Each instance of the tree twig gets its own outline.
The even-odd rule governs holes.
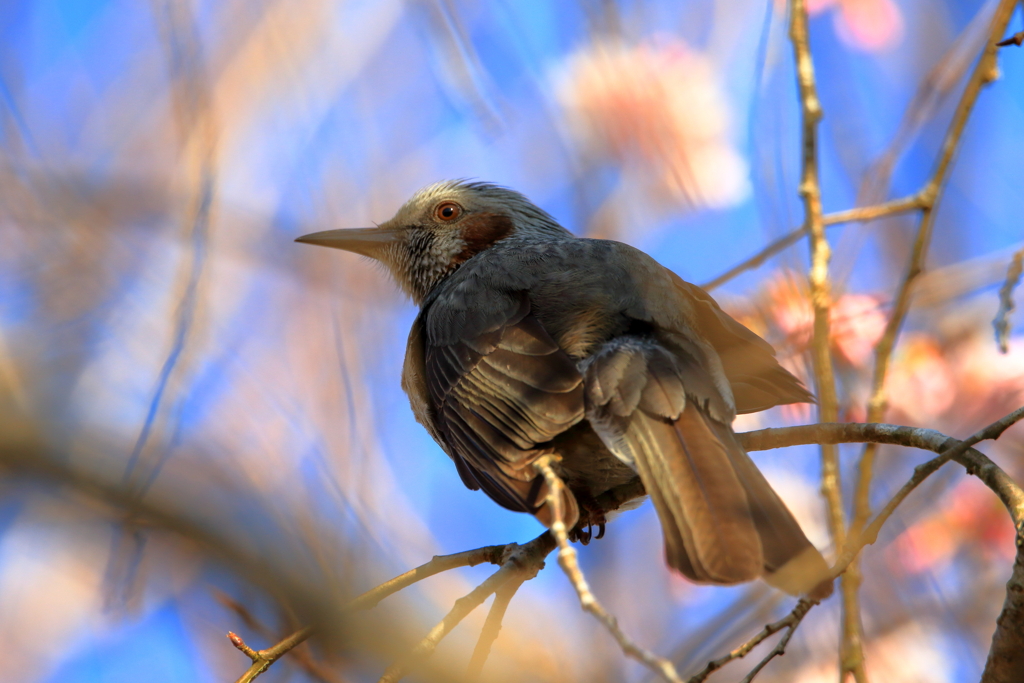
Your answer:
[[[546,500],[552,511],[552,519],[551,532],[556,540],[559,548],[558,560],[559,564],[569,579],[579,598],[582,609],[590,613],[605,627],[618,643],[623,652],[666,680],[672,683],[682,683],[672,662],[656,655],[641,647],[625,634],[619,626],[616,618],[607,611],[592,592],[587,581],[578,564],[576,550],[568,543],[567,532],[563,519],[562,500],[563,483],[553,469],[550,456],[543,456],[534,463],[534,467],[543,475],[548,488]]]
[[[807,599],[801,599],[788,615],[777,621],[766,625],[761,631],[744,643],[727,654],[717,659],[711,661],[699,672],[687,680],[687,683],[703,683],[709,675],[732,661],[746,657],[752,650],[768,638],[786,628],[787,632],[777,645],[755,668],[744,680],[748,682],[773,658],[782,654],[792,635],[806,614],[816,603]]]
[[[435,575],[455,568],[476,566],[485,562],[498,565],[502,564],[502,559],[509,547],[508,545],[494,545],[443,556],[435,556],[429,561],[365,592],[351,601],[348,608],[355,611],[373,608],[383,599],[417,582]]]
[[[1014,289],[1019,285],[1024,269],[1024,248],[1014,254],[1009,265],[1005,281],[1000,290],[999,295],[1000,305],[996,316],[992,323],[995,330],[996,342],[1001,353],[1008,353],[1008,340],[1010,327],[1009,316],[1015,307],[1013,296]]]
[[[1024,42],[1024,31],[1016,33],[1012,36],[996,43],[996,47],[1004,47],[1012,45],[1021,46]]]
[[[864,222],[900,213],[904,213],[922,208],[920,196],[914,195],[873,205],[822,215],[822,224],[827,227],[845,223]],[[761,251],[736,265],[717,277],[700,285],[703,289],[710,291],[728,282],[744,272],[761,266],[771,257],[798,242],[809,233],[806,225],[795,229],[765,246]]]
[[[410,653],[387,668],[378,683],[396,683],[410,670],[413,665],[431,655],[440,641],[459,623],[491,595],[521,574],[525,575],[525,580],[533,577],[544,565],[544,559],[554,548],[556,544],[550,533],[546,532],[524,545],[512,543],[505,547],[505,558],[498,570],[468,594],[457,600],[452,608],[413,649]]]
[[[306,640],[312,633],[312,627],[306,627],[292,634],[271,647],[263,650],[254,650],[245,644],[242,638],[232,632],[228,632],[227,636],[233,645],[252,660],[252,665],[235,683],[249,683],[254,680],[275,662],[288,652]]]
[[[495,592],[495,596],[472,656],[468,668],[468,674],[471,679],[478,679],[492,647],[500,632],[503,618],[513,597],[527,577],[523,576],[513,578]]]
[[[898,445],[932,451],[941,454],[959,445],[960,441],[934,430],[888,424],[864,423],[820,423],[811,425],[760,430],[737,434],[740,444],[748,451],[759,451],[798,445],[829,443],[872,443]],[[968,473],[977,477],[996,494],[1007,509],[1016,525],[1024,524],[1024,494],[1019,486],[997,465],[982,453],[968,446],[963,452],[951,452],[949,457],[964,466]],[[990,439],[997,435],[998,425],[1009,424],[1020,419],[1021,408],[986,428]]]
[[[802,123],[802,168],[799,192],[804,204],[804,227],[810,239],[811,261],[809,279],[813,313],[813,328],[811,344],[812,364],[817,392],[819,422],[833,422],[838,419],[838,401],[830,348],[831,283],[829,277],[830,246],[825,234],[819,178],[817,131],[823,114],[816,88],[814,69],[810,46],[807,11],[803,0],[790,0],[790,37],[794,50]],[[853,673],[857,683],[866,683],[862,647],[862,630],[855,578],[844,576],[842,580],[843,609],[841,661],[841,681],[847,672]],[[845,543],[845,523],[837,445],[821,444],[821,492],[827,503],[829,531],[837,554],[842,553]]]

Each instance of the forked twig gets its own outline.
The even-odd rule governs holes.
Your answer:
[[[505,557],[499,569],[468,594],[457,600],[452,608],[413,649],[410,653],[387,668],[378,683],[397,683],[418,662],[430,656],[440,641],[459,623],[491,595],[512,581],[517,581],[521,575],[524,581],[531,578],[544,566],[544,559],[556,545],[549,532],[545,532],[525,545],[511,544],[505,547]]]
[[[497,565],[502,564],[502,558],[509,547],[508,545],[493,545],[448,555],[435,556],[429,561],[367,591],[351,601],[347,607],[351,610],[363,610],[375,607],[381,600],[417,582],[443,572],[462,567],[472,567],[486,562]]]
[[[273,646],[263,650],[254,650],[245,644],[242,638],[230,631],[227,635],[232,644],[252,660],[252,665],[235,683],[249,683],[268,669],[270,665],[279,659],[285,654],[306,640],[312,633],[312,627],[307,627],[297,631]]]
[[[523,576],[513,578],[495,592],[495,596],[470,661],[467,672],[471,679],[479,678],[492,646],[500,632],[503,619],[511,600],[527,577]]]
[[[777,621],[766,625],[760,632],[738,647],[722,657],[711,661],[699,672],[687,680],[687,683],[702,683],[710,674],[735,660],[744,658],[756,647],[768,638],[786,628],[786,633],[776,646],[744,679],[744,683],[749,683],[772,658],[783,655],[785,648],[796,629],[813,606],[818,603],[802,598],[788,615]]]
[[[553,521],[550,529],[559,547],[558,561],[577,593],[582,609],[590,613],[601,622],[618,643],[625,654],[639,662],[666,680],[675,683],[682,683],[672,662],[656,655],[641,647],[622,631],[618,624],[617,619],[604,608],[593,593],[578,563],[575,549],[569,544],[566,527],[563,520],[562,495],[564,484],[551,465],[551,456],[544,456],[534,463],[534,467],[544,476],[547,487],[546,504],[551,507]]]

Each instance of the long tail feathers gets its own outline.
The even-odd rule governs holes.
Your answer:
[[[708,417],[695,405],[689,402],[675,423],[636,411],[625,434],[639,474],[653,502],[664,531],[667,563],[694,581],[724,584],[740,583],[762,576],[771,584],[794,595],[813,591],[816,598],[831,593],[831,583],[823,583],[829,568],[818,551],[808,541],[795,519],[733,436],[731,428]]]

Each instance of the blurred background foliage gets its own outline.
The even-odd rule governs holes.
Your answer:
[[[5,682],[233,681],[249,664],[223,635],[233,629],[259,648],[305,623],[322,623],[329,636],[273,666],[264,680],[371,681],[484,576],[482,567],[433,577],[352,621],[341,610],[349,598],[433,555],[533,538],[540,525],[464,488],[447,458],[414,421],[398,381],[413,309],[381,271],[357,256],[292,244],[300,233],[384,221],[417,188],[442,178],[474,177],[519,189],[578,234],[621,240],[645,250],[691,282],[705,283],[799,224],[799,108],[783,2],[773,0],[521,2],[510,0],[8,0],[0,6],[0,638]],[[1024,243],[1024,53],[1010,46],[1001,53],[1002,78],[979,99],[941,203],[927,267],[887,383],[889,420],[965,436],[1023,403],[1024,344],[1018,315],[1005,356],[992,341],[991,323],[1010,256]],[[966,74],[980,51],[994,3],[962,0],[817,0],[811,3],[811,37],[824,113],[820,161],[826,212],[912,194],[928,176]],[[994,495],[950,467],[914,493],[863,557],[867,673],[888,683],[974,681],[979,677],[1013,556],[1013,528]],[[667,572],[654,511],[648,505],[611,523],[606,537],[582,550],[583,569],[628,632],[690,673],[743,639],[790,604],[765,586],[697,587]],[[647,680],[578,605],[565,577],[550,567],[517,594],[483,675],[487,681]],[[864,419],[872,357],[908,254],[917,219],[907,215],[828,229],[834,249],[833,343],[844,419]],[[806,243],[800,243],[714,290],[722,305],[775,344],[788,366],[810,382]],[[783,659],[772,662],[759,681],[835,681],[839,602],[834,598],[810,615]],[[754,455],[819,547],[829,552],[815,447]],[[464,669],[485,613],[480,609],[445,640],[423,678],[450,680]],[[877,505],[901,484],[924,454],[885,447],[872,496]],[[807,422],[814,411],[798,406],[742,418],[737,429]],[[1020,480],[1022,431],[1016,429],[986,450]],[[848,494],[859,446],[841,452]]]

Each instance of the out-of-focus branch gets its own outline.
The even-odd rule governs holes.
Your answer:
[[[1014,289],[1019,285],[1024,267],[1024,248],[1014,254],[1007,271],[1006,279],[1000,290],[999,296],[1000,304],[999,309],[993,323],[998,348],[1004,354],[1008,352],[1008,340],[1010,327],[1009,316],[1015,307],[1013,296]]]
[[[249,657],[253,662],[250,668],[235,683],[249,683],[257,678],[261,674],[266,671],[268,667],[284,655],[307,639],[312,633],[312,627],[306,627],[292,634],[271,647],[263,650],[254,650],[245,644],[242,638],[232,632],[228,632],[228,638],[234,646]]]
[[[290,652],[290,659],[313,679],[322,683],[338,683],[341,679],[325,665],[316,659],[307,646],[298,646]],[[252,614],[247,606],[221,591],[215,589],[214,593],[217,600],[226,607],[237,615],[249,629],[268,641],[273,642],[278,636],[268,627]]]
[[[778,621],[768,624],[758,633],[740,646],[720,658],[711,661],[699,672],[687,680],[687,683],[703,683],[710,674],[732,661],[746,657],[752,650],[768,638],[786,628],[786,633],[773,650],[743,679],[745,683],[749,683],[772,658],[784,654],[785,647],[806,614],[816,603],[807,599],[801,599],[790,613]]]
[[[550,533],[546,532],[524,545],[510,544],[504,547],[504,557],[500,569],[489,577],[470,593],[457,600],[449,612],[409,654],[387,668],[378,683],[395,683],[405,676],[414,664],[430,656],[440,641],[459,623],[490,596],[510,582],[531,579],[544,565],[544,559],[556,545]]]
[[[503,618],[513,597],[527,577],[521,576],[512,579],[496,591],[494,600],[489,611],[468,667],[468,674],[471,679],[478,679],[492,647],[500,632]]]
[[[387,669],[380,681],[398,681],[416,661],[428,657],[443,637],[492,593],[505,588],[507,584],[514,583],[516,589],[523,582],[533,577],[543,566],[543,559],[554,547],[554,541],[543,534],[524,546],[515,543],[484,547],[444,556],[435,556],[428,562],[383,583],[353,599],[346,608],[351,611],[371,609],[387,597],[419,581],[442,572],[461,567],[474,566],[486,562],[501,565],[500,569],[472,592],[458,601],[449,613],[408,656]],[[279,644],[268,650],[255,651],[245,645],[241,638],[231,632],[227,635],[234,645],[253,659],[253,664],[238,682],[247,683],[263,672],[286,652],[310,636],[311,630],[306,628],[281,642],[288,643],[300,634],[305,634],[286,649],[277,651]],[[501,616],[505,611],[504,606],[497,616],[497,625],[491,624],[494,635],[490,637],[486,624],[484,629],[490,640],[478,663],[481,668],[500,627]],[[505,600],[505,608],[514,593],[514,588]]]
[[[865,206],[824,215],[822,220],[824,225],[828,226],[846,223],[862,222],[923,209],[925,205],[923,197],[919,194],[913,195],[874,205]]]
[[[802,168],[799,192],[804,204],[804,227],[810,239],[811,261],[809,279],[813,313],[813,330],[811,344],[812,363],[817,391],[819,422],[833,422],[838,419],[838,401],[830,348],[831,283],[829,276],[830,247],[825,234],[819,178],[817,132],[823,113],[816,89],[814,69],[810,46],[807,11],[803,0],[790,0],[790,37],[794,50],[802,123]],[[866,683],[862,647],[862,630],[856,586],[856,569],[852,575],[842,578],[843,620],[840,660],[840,681],[844,680],[847,672],[852,673],[858,683]],[[838,447],[834,445],[821,444],[821,491],[827,503],[829,532],[838,555],[845,546],[845,522],[843,509]]]
[[[569,543],[563,515],[562,502],[562,493],[564,484],[552,468],[550,456],[544,456],[534,463],[534,467],[543,475],[548,488],[546,502],[552,512],[551,532],[554,536],[559,547],[558,561],[577,593],[582,609],[590,613],[601,622],[618,643],[623,652],[666,680],[672,683],[682,683],[673,664],[668,660],[658,656],[641,647],[622,631],[618,624],[617,619],[606,610],[593,593],[577,561],[576,551]]]
[[[911,294],[916,281],[924,269],[938,204],[969,116],[983,87],[997,77],[996,42],[1004,33],[1017,0],[1002,0],[993,15],[984,49],[958,103],[944,140],[933,174],[918,194],[922,215],[905,274],[900,283],[886,328],[875,349],[875,360],[867,418],[867,422],[879,422],[884,416],[886,408],[885,381],[891,357],[911,303]],[[876,445],[868,444],[865,448],[858,467],[858,475],[854,498],[854,515],[851,525],[851,534],[859,534],[870,515],[870,489],[877,449]],[[844,579],[844,598],[858,590],[860,582],[859,570],[854,564],[853,569]],[[850,651],[848,664],[852,667],[862,660],[862,655]]]

